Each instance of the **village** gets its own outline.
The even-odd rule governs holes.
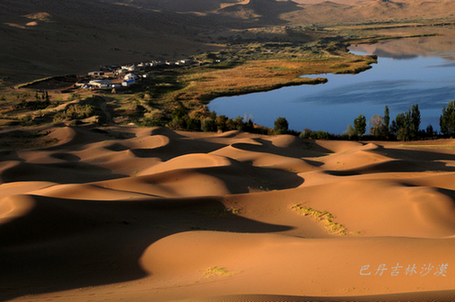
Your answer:
[[[114,93],[116,89],[129,87],[138,83],[141,79],[150,77],[150,73],[153,69],[179,66],[187,66],[201,63],[188,59],[183,59],[175,61],[158,61],[154,60],[148,62],[134,63],[122,65],[118,65],[100,66],[100,70],[88,72],[87,77],[80,77],[77,83],[75,83],[75,87],[78,87],[82,89],[112,89]]]

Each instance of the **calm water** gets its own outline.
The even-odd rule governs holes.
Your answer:
[[[255,123],[273,128],[274,121],[279,117],[285,117],[289,123],[289,128],[298,131],[308,128],[315,130],[322,130],[336,134],[340,134],[347,129],[348,124],[353,125],[353,120],[361,114],[366,115],[367,121],[375,114],[383,115],[385,105],[389,106],[391,121],[395,118],[397,114],[407,110],[414,104],[418,104],[421,114],[421,129],[425,129],[430,124],[439,132],[439,119],[444,105],[455,98],[455,61],[450,59],[451,53],[446,51],[416,54],[394,55],[387,51],[386,42],[383,47],[370,51],[379,54],[378,64],[371,65],[373,68],[356,75],[336,75],[330,74],[318,75],[310,77],[324,76],[329,80],[326,84],[287,87],[267,92],[254,93],[245,95],[218,98],[209,103],[209,109],[216,111],[218,115],[225,115],[231,118],[239,116],[252,116]],[[356,53],[362,54],[365,50],[361,46],[350,49]],[[425,38],[422,43],[432,43],[432,38]],[[390,46],[397,42],[392,41]]]

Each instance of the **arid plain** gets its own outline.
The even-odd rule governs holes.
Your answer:
[[[425,301],[454,301],[455,294],[455,139],[443,139],[407,142],[387,141],[335,141],[303,139],[292,135],[263,135],[234,131],[215,133],[176,131],[162,127],[130,127],[89,123],[76,126],[61,122],[32,127],[2,126],[0,132],[1,146],[0,157],[0,301]],[[393,1],[264,1],[278,10],[261,19],[260,1],[210,1],[210,11],[205,1],[194,1],[195,11],[181,1],[165,1],[175,7],[159,7],[159,1],[133,1],[125,6],[125,13],[141,10],[156,14],[156,32],[167,30],[163,44],[145,46],[142,42],[154,35],[144,27],[134,33],[126,55],[122,43],[109,45],[106,57],[103,51],[89,57],[90,49],[105,43],[93,36],[84,44],[81,30],[94,15],[73,14],[51,1],[24,1],[22,8],[7,0],[0,3],[0,13],[11,19],[0,25],[9,42],[3,52],[1,73],[17,82],[23,74],[26,79],[63,72],[80,72],[112,60],[134,61],[149,51],[181,56],[180,47],[189,53],[198,49],[219,49],[220,45],[207,41],[179,40],[182,34],[175,25],[191,20],[195,36],[204,36],[202,20],[213,20],[216,10],[224,26],[254,22],[296,22],[312,9],[335,13],[341,6],[349,18],[370,19],[378,6],[388,17],[403,18],[408,14],[432,14],[436,17],[447,17],[452,2]],[[30,32],[27,27],[38,28],[41,24],[61,38],[52,40],[59,53],[60,64],[51,65],[55,53],[30,51],[23,45],[34,45],[50,32]],[[75,16],[86,18],[68,25],[68,33],[82,39],[68,45],[82,48],[65,51],[63,29],[48,20],[58,16],[59,23]],[[75,1],[70,6],[75,10],[91,4],[104,9],[103,2]],[[22,24],[26,15],[40,12],[36,24]],[[120,19],[128,26],[139,26],[140,17],[131,22]],[[355,9],[368,2],[369,6],[356,16]],[[116,18],[106,18],[113,7],[104,11],[103,23]],[[52,46],[41,41],[41,50]],[[31,136],[33,144],[23,144]],[[174,24],[166,16],[176,17]],[[21,40],[17,34],[26,31]]]

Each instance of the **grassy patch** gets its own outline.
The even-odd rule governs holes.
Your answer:
[[[340,235],[346,235],[359,234],[359,232],[349,232],[346,227],[331,220],[335,218],[330,212],[324,211],[320,211],[307,207],[302,206],[302,204],[297,204],[293,206],[292,205],[291,209],[301,215],[306,216],[311,216],[317,220],[324,228],[328,233]]]
[[[223,267],[219,267],[213,266],[215,267],[211,267],[203,271],[204,273],[203,278],[208,279],[206,278],[221,277],[230,277],[235,274],[240,273],[238,272],[230,271]]]

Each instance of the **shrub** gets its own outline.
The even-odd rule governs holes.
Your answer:
[[[224,132],[225,131],[228,129],[227,124],[228,119],[225,115],[221,115],[216,118],[217,129]]]
[[[161,118],[157,117],[145,117],[141,125],[147,127],[161,127],[165,126],[165,122]]]
[[[216,132],[217,130],[217,125],[216,123],[213,119],[209,118],[208,118],[201,121],[201,130],[205,132]]]
[[[77,105],[72,105],[67,108],[66,110],[59,112],[54,115],[54,122],[57,122],[65,120],[78,119],[82,119],[87,118],[94,115],[94,110],[92,105],[83,105],[75,104]]]
[[[310,130],[312,129],[306,128],[300,133],[299,137],[302,138],[309,138],[312,131]]]
[[[241,131],[245,130],[246,126],[246,122],[245,124],[243,117],[239,116],[234,120],[233,125],[233,130],[241,130]]]
[[[184,120],[178,119],[174,119],[168,124],[168,128],[172,129],[173,130],[185,130],[186,128],[186,124]]]
[[[26,126],[30,126],[32,123],[32,117],[30,113],[28,113],[24,116],[20,117],[19,121],[21,125]]]
[[[192,118],[188,118],[185,120],[186,124],[186,130],[191,131],[200,131],[201,129],[201,121],[197,119]]]
[[[276,121],[274,123],[274,129],[277,135],[278,134],[286,134],[288,131],[288,121],[283,117],[278,117]]]
[[[328,140],[330,138],[330,134],[327,132],[320,130],[318,131],[312,131],[309,138],[311,139]]]

